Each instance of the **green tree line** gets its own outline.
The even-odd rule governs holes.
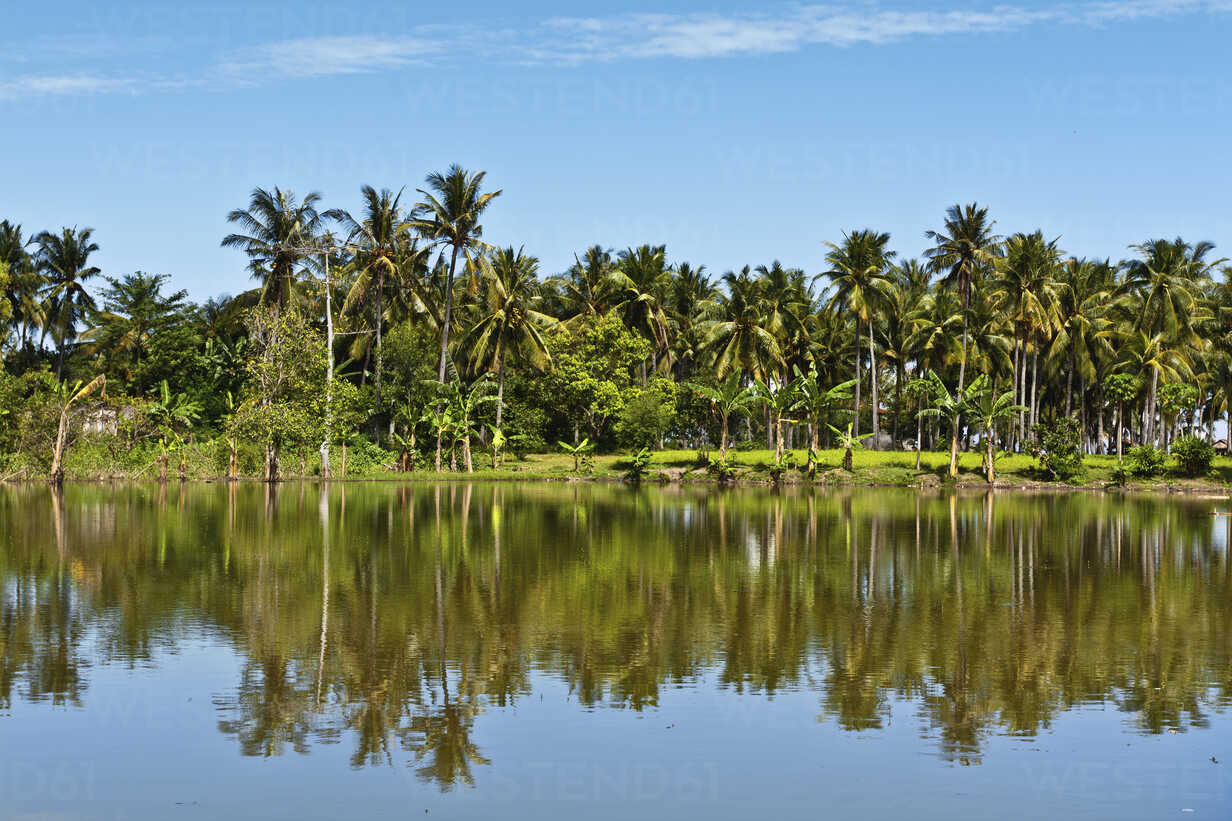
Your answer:
[[[161,476],[201,452],[228,474],[344,473],[348,458],[403,471],[419,466],[461,470],[499,463],[504,453],[555,450],[559,441],[609,451],[674,446],[702,449],[763,446],[775,451],[828,446],[949,450],[953,476],[959,451],[978,446],[991,478],[996,452],[1039,451],[1044,431],[1070,419],[1076,456],[1148,445],[1166,452],[1181,436],[1211,441],[1232,397],[1232,287],[1211,242],[1151,238],[1127,247],[1122,260],[1074,258],[1040,230],[1001,234],[986,206],[955,205],[926,233],[918,255],[897,252],[888,233],[858,228],[826,243],[825,269],[810,272],[774,261],[722,273],[670,256],[665,245],[584,249],[564,272],[547,273],[526,249],[486,242],[483,221],[503,200],[483,174],[452,166],[413,191],[362,187],[359,210],[325,209],[320,194],[257,188],[245,207],[231,211],[222,245],[244,253],[256,288],[194,304],[166,273],[106,274],[90,262],[98,247],[92,229],[76,227],[27,235],[19,224],[0,221],[0,318],[4,323],[0,432],[8,473],[48,471],[56,459],[55,419],[72,416],[66,447],[83,434],[109,437],[111,452],[142,452]],[[107,388],[69,407],[74,389],[103,375]]]

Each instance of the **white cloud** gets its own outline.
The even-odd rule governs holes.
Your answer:
[[[220,66],[222,73],[235,76],[247,75],[252,79],[260,79],[260,72],[270,72],[293,77],[317,77],[385,70],[425,60],[440,50],[439,42],[417,37],[393,37],[354,35],[294,39],[264,45],[247,51],[237,59]]]
[[[1232,0],[1100,0],[1084,3],[1070,1],[1035,8],[1006,4],[978,9],[899,10],[864,0],[849,0],[844,4],[795,4],[730,13],[644,14],[556,18],[512,28],[419,25],[400,34],[344,35],[299,38],[261,44],[229,54],[203,70],[180,67],[179,78],[111,74],[96,70],[0,77],[0,99],[76,94],[83,95],[210,85],[262,84],[276,78],[314,78],[396,70],[405,66],[448,61],[455,55],[497,63],[577,64],[584,62],[655,58],[698,59],[771,55],[809,48],[888,44],[918,38],[976,36],[1046,25],[1087,27],[1196,14],[1214,15],[1232,12]],[[114,55],[115,44],[96,38],[69,38],[59,46],[11,50],[9,60],[32,66],[42,54]]]
[[[24,75],[0,80],[0,99],[15,99],[28,97],[109,93],[133,89],[135,85],[132,79],[82,73],[54,75]]]

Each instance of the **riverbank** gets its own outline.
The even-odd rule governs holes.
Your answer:
[[[987,487],[979,452],[960,453],[958,479],[947,477],[948,452],[924,452],[917,471],[914,452],[855,451],[852,471],[842,469],[843,450],[822,450],[813,478],[806,475],[804,450],[791,451],[793,466],[775,476],[773,450],[729,450],[730,484],[853,485],[897,487]],[[334,453],[335,481],[622,481],[632,464],[629,454],[605,454],[590,456],[575,470],[573,456],[563,453],[508,455],[495,471],[487,453],[474,453],[475,472],[418,470],[409,473],[396,471],[369,452],[358,458],[351,457],[346,473],[340,476],[341,454]],[[1029,454],[1008,454],[998,459],[996,487],[1014,488],[1125,489],[1168,493],[1232,491],[1232,457],[1216,457],[1209,476],[1193,479],[1170,475],[1148,478],[1131,477],[1124,486],[1114,480],[1116,456],[1086,456],[1082,473],[1070,482],[1052,482]],[[158,466],[147,459],[104,459],[80,449],[68,459],[66,481],[148,481],[158,479]],[[718,483],[721,479],[707,468],[708,461],[693,450],[665,450],[652,453],[643,481],[657,483]],[[221,480],[216,461],[204,454],[189,454],[184,471],[189,480]],[[305,460],[302,473],[299,458],[283,458],[282,478],[289,480],[320,476],[315,459]],[[0,480],[35,481],[45,478],[33,469],[0,476]],[[178,480],[178,459],[168,464],[168,480]],[[251,469],[241,477],[246,480],[260,479]]]

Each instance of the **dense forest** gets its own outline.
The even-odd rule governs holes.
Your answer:
[[[828,241],[825,271],[806,271],[775,261],[716,274],[649,244],[617,251],[596,245],[579,252],[568,270],[550,275],[525,248],[492,246],[484,240],[483,219],[502,202],[484,175],[453,166],[413,191],[364,188],[358,212],[325,208],[320,194],[259,188],[220,224],[221,244],[245,254],[256,288],[196,304],[168,273],[108,273],[91,263],[99,239],[89,227],[25,232],[15,221],[0,221],[0,353],[0,476],[64,476],[66,452],[88,443],[99,460],[139,472],[245,475],[335,475],[354,470],[472,470],[500,465],[506,454],[563,450],[637,453],[671,446],[698,450],[722,472],[730,448],[769,448],[777,465],[802,448],[810,468],[823,447],[949,451],[951,477],[961,450],[979,449],[990,479],[999,453],[1121,454],[1125,447],[1158,455],[1179,446],[1209,448],[1232,395],[1232,286],[1211,242],[1148,238],[1106,259],[1073,258],[1042,230],[1004,234],[983,205],[955,205],[927,232],[919,256],[897,252],[888,233],[859,228]]]

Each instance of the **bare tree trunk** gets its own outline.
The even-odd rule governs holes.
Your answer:
[[[879,435],[879,396],[877,380],[877,372],[874,343],[874,325],[870,317],[869,326],[869,340],[871,395],[872,431],[874,439]]]

